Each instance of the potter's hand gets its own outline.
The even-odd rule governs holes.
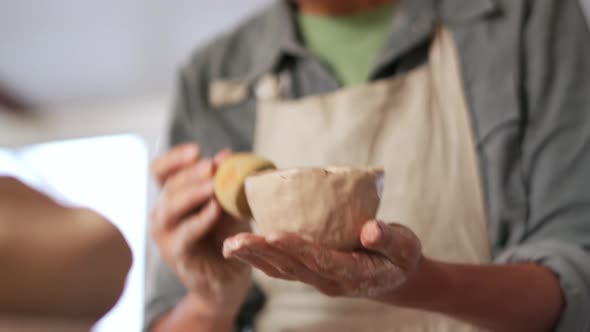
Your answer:
[[[195,144],[187,144],[174,148],[155,160],[152,165],[152,172],[162,187],[162,191],[152,215],[152,235],[160,250],[162,257],[194,298],[198,299],[203,311],[216,316],[221,315],[232,316],[236,314],[246,295],[250,280],[250,269],[246,264],[233,260],[226,260],[222,255],[222,244],[224,239],[249,229],[248,224],[237,220],[223,213],[213,194],[213,178],[216,166],[228,156],[227,152],[219,153],[214,160],[201,158],[199,146]]]
[[[296,280],[309,284],[328,296],[378,297],[397,289],[409,279],[422,257],[420,243],[415,234],[404,226],[373,221],[369,221],[363,227],[360,237],[362,248],[351,252],[331,250],[306,240],[296,234],[279,234],[263,237],[247,233],[239,234],[224,241],[224,256],[237,258],[263,271],[269,276],[289,280]]]

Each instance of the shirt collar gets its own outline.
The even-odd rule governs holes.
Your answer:
[[[436,24],[460,24],[475,20],[494,13],[499,10],[498,0],[399,0],[399,4],[395,10],[391,37],[377,63],[385,62],[411,47],[428,39],[431,35]],[[254,49],[255,56],[250,79],[255,79],[266,72],[275,70],[284,55],[306,56],[310,55],[299,40],[294,15],[295,7],[287,0],[276,0],[263,15],[264,27],[260,32],[260,45]]]
[[[297,36],[297,31],[293,15],[294,9],[288,0],[275,0],[269,9],[265,12],[261,18],[263,23],[259,33],[260,38],[259,43],[254,49],[254,60],[248,80],[254,80],[269,71],[273,71],[278,65],[283,56],[290,53],[302,53],[305,49],[301,44]]]

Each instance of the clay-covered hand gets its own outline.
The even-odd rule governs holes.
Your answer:
[[[214,196],[213,178],[216,166],[230,154],[225,151],[217,155],[214,160],[201,158],[199,146],[195,144],[187,144],[172,149],[152,163],[152,172],[162,187],[162,191],[152,214],[152,235],[159,248],[163,258],[193,297],[199,299],[203,310],[208,310],[207,314],[232,316],[237,312],[246,295],[250,281],[250,269],[247,265],[235,260],[226,260],[222,255],[222,244],[225,239],[241,232],[248,231],[248,224],[237,220],[224,213]]]
[[[274,234],[264,237],[247,233],[243,233],[227,239],[224,243],[223,253],[227,257],[234,257],[261,270],[271,277],[304,282],[314,287],[326,295],[377,298],[398,289],[411,277],[422,257],[421,245],[414,233],[404,226],[396,224],[387,224],[377,221],[369,221],[363,225],[360,237],[362,248],[349,252],[328,249],[294,234]]]

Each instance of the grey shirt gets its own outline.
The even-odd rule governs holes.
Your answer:
[[[565,295],[565,306],[556,331],[590,331],[590,148],[590,35],[577,0],[401,0],[396,10],[390,37],[375,64],[370,79],[376,80],[399,75],[425,62],[434,26],[441,23],[450,28],[458,48],[466,96],[472,113],[474,135],[480,163],[491,246],[496,263],[533,262],[549,267],[558,276]],[[251,150],[253,140],[256,100],[252,92],[244,100],[219,108],[210,107],[208,96],[210,82],[219,79],[253,82],[266,72],[285,72],[290,80],[290,98],[296,98],[329,92],[341,88],[335,76],[300,44],[292,17],[292,8],[283,0],[270,7],[195,53],[181,71],[175,109],[170,130],[171,145],[186,141],[198,141],[209,156],[226,146],[236,150]],[[155,252],[151,254],[146,305],[146,327],[181,299],[185,290]],[[245,306],[240,324],[252,318],[260,303],[254,295]]]

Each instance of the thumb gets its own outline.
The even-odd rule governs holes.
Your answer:
[[[397,266],[407,271],[413,269],[417,264],[422,254],[421,243],[415,234],[408,228],[399,224],[388,224],[375,220],[365,223],[361,231],[361,244],[368,250],[380,253],[387,258]]]

